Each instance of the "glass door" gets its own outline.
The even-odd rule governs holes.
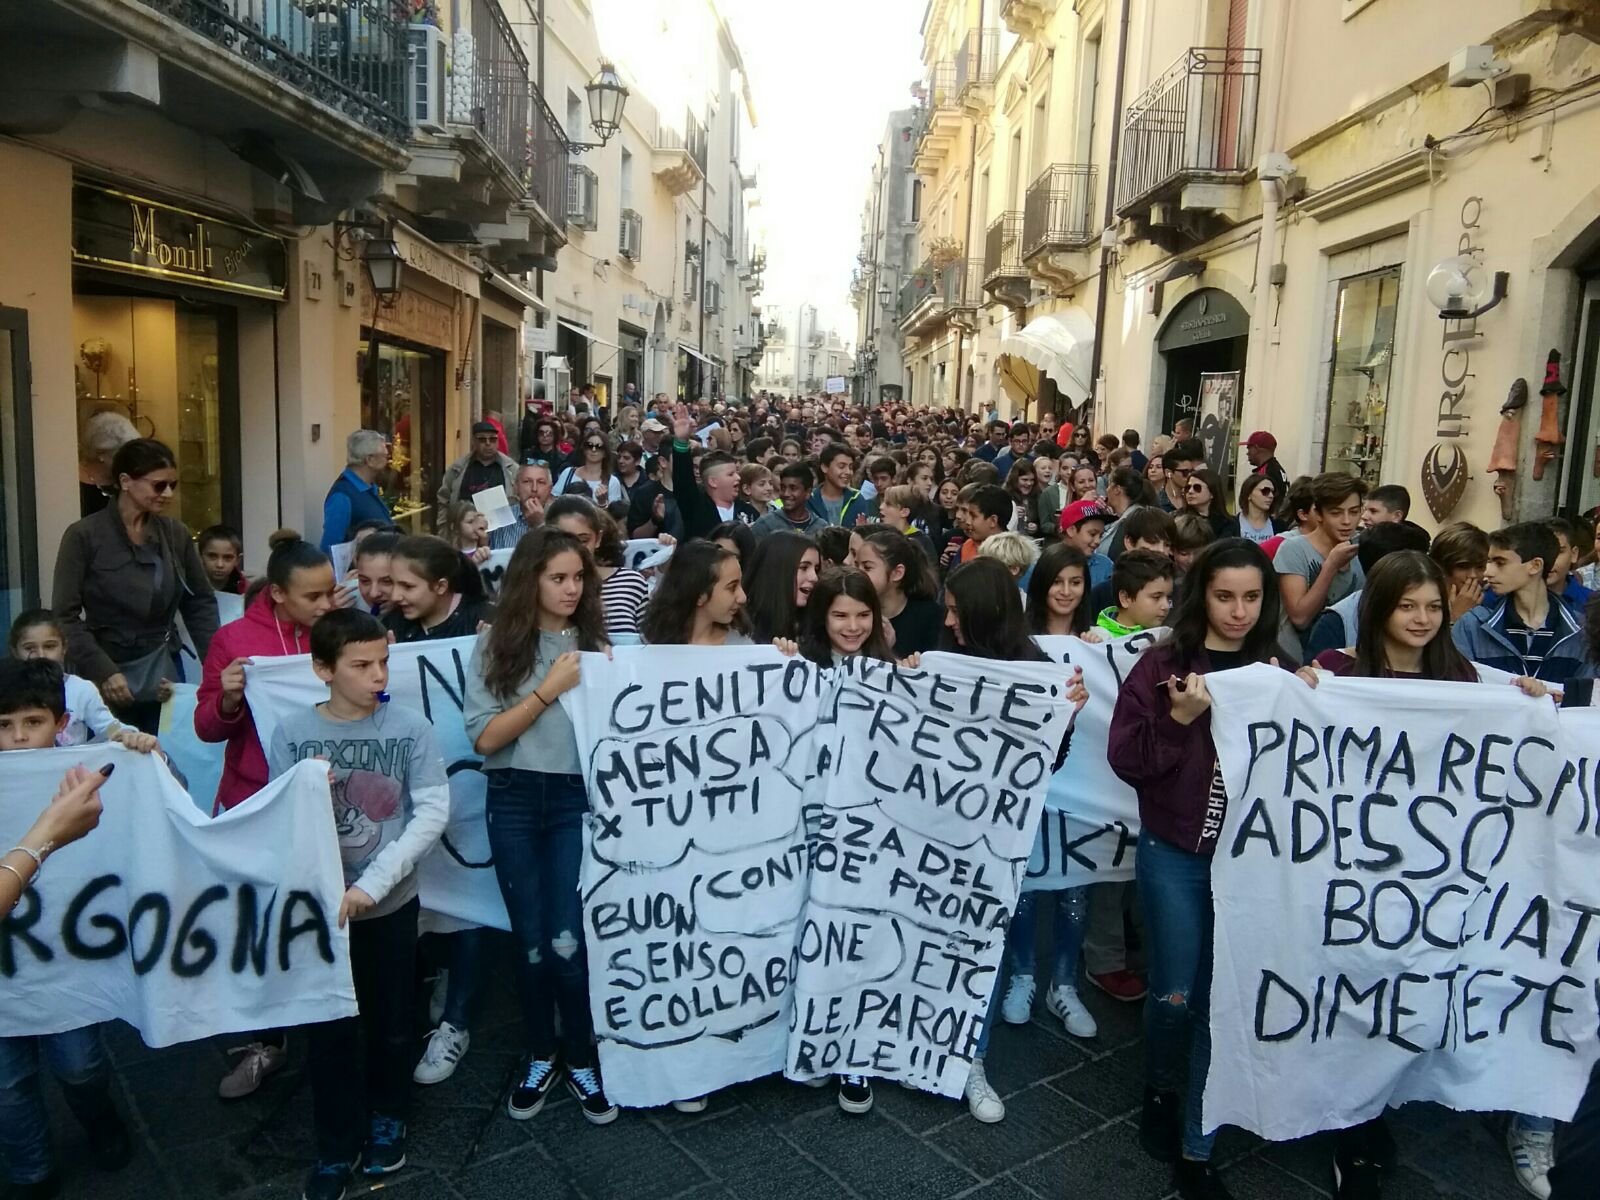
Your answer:
[[[362,352],[362,427],[384,434],[390,445],[388,469],[379,486],[397,524],[411,533],[433,533],[437,490],[442,483],[443,407],[445,359],[442,352],[404,343],[374,339],[369,329],[367,349]]]
[[[1401,270],[1397,267],[1340,280],[1336,297],[1323,470],[1348,470],[1374,486],[1381,481],[1387,412],[1395,348],[1395,333]]]
[[[39,603],[37,572],[35,504],[31,447],[31,376],[29,363],[27,314],[24,310],[0,307],[0,621],[7,630],[18,613]]]

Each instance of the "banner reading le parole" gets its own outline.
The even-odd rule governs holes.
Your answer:
[[[55,1033],[119,1018],[131,1023],[152,1048],[234,1032],[325,1021],[357,1013],[345,933],[335,922],[344,887],[341,860],[333,834],[327,772],[320,764],[303,763],[238,807],[214,820],[198,810],[157,757],[106,745],[6,753],[0,777],[0,840],[11,846],[25,833],[70,766],[116,766],[101,790],[104,810],[99,826],[85,838],[55,851],[11,914],[0,921],[0,1038]]]
[[[1461,1110],[1499,1110],[1570,1119],[1600,1048],[1595,1035],[1600,984],[1600,862],[1596,807],[1600,710],[1558,710],[1507,685],[1326,678],[1314,691],[1286,671],[1256,666],[1209,675],[1213,729],[1228,800],[1211,874],[1216,920],[1212,998],[1212,1061],[1204,1099],[1206,1129],[1233,1123],[1276,1141],[1362,1121],[1409,1100],[1433,1100]]]
[[[627,1106],[655,1106],[782,1070],[797,1079],[847,1071],[895,1078],[954,1096],[964,1083],[1067,713],[1059,668],[928,656],[919,672],[860,662],[830,672],[767,648],[657,648],[584,656],[583,682],[569,697],[593,813],[583,873],[591,1001],[609,1095]]]
[[[476,638],[461,638],[391,645],[388,690],[393,702],[423,714],[432,723],[450,785],[451,817],[440,842],[421,859],[417,868],[420,901],[426,910],[478,925],[509,930],[509,923],[493,866],[485,820],[486,782],[481,769],[482,762],[466,733],[463,714],[466,673]],[[262,743],[267,745],[283,714],[327,700],[327,688],[313,673],[309,655],[258,658],[246,671],[246,696]]]
[[[1069,756],[1049,782],[1044,815],[1023,884],[1024,890],[1057,889],[1104,882],[1126,882],[1134,879],[1134,853],[1141,827],[1136,793],[1111,770],[1106,755],[1111,721],[1122,683],[1142,652],[1167,638],[1169,629],[1158,628],[1094,644],[1072,636],[1041,636],[1034,639],[1052,660],[1081,670],[1090,697],[1074,723],[1074,738],[1082,750]]]
[[[836,1073],[882,1076],[950,1097],[962,1095],[1001,965],[1006,933],[1043,810],[1044,795],[1070,714],[1063,668],[1051,663],[1011,663],[930,652],[915,671],[856,657],[832,673],[835,691],[825,698],[816,773],[807,792],[807,806],[821,815],[812,848],[812,878],[799,935],[787,1075],[801,1080]]]

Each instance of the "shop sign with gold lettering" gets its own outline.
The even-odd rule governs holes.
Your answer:
[[[173,206],[138,195],[81,182],[74,185],[72,251],[75,264],[271,299],[283,299],[286,293],[288,253],[282,238],[234,221]]]

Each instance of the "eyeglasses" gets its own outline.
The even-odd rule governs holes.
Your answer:
[[[1186,493],[1191,493],[1202,492],[1206,490],[1206,485],[1198,481],[1189,483],[1185,489]]]
[[[1174,477],[1185,479],[1192,474],[1194,468],[1188,468],[1175,467],[1166,469]]]
[[[1275,497],[1275,492],[1272,488],[1266,487],[1256,488],[1255,495],[1269,499]]]
[[[178,480],[159,480],[143,479],[142,481],[158,494],[176,493],[178,485]]]
[[[603,451],[605,447],[604,443],[598,442],[586,443],[585,449],[592,451]]]

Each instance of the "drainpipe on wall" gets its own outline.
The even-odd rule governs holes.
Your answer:
[[[965,235],[962,241],[963,257],[962,289],[966,286],[965,272],[970,269],[971,256],[969,249],[975,200],[976,121],[973,120],[969,138],[969,159],[968,164],[969,180]],[[961,410],[961,389],[963,374],[963,332],[958,325],[955,329],[956,349],[954,391],[955,403],[952,407]],[[976,61],[974,65],[974,78],[981,79],[983,67],[983,46],[982,33],[985,27],[985,0],[979,0],[978,15],[976,30],[979,35],[976,47]]]
[[[1280,180],[1260,178],[1262,208],[1253,286],[1255,300],[1250,322],[1244,373],[1244,393],[1240,401],[1239,428],[1262,423],[1258,405],[1252,403],[1259,389],[1269,392],[1275,359],[1275,344],[1269,341],[1269,331],[1273,325],[1268,313],[1270,297],[1263,285],[1268,285],[1276,259],[1282,189]],[[1292,19],[1293,0],[1283,0],[1281,4],[1265,6],[1267,21],[1278,20],[1269,57],[1263,67],[1269,76],[1260,101],[1263,105],[1257,140],[1257,162],[1276,149],[1278,119],[1288,30]],[[1297,470],[1306,465],[1304,458],[1296,466]],[[1246,413],[1251,413],[1251,422],[1243,420]],[[1302,438],[1304,451],[1310,445]]]
[[[1104,206],[1105,230],[1112,228],[1117,192],[1121,134],[1124,117],[1125,83],[1127,52],[1132,0],[1122,0],[1119,22],[1118,47],[1113,103],[1113,115]],[[1097,289],[1091,369],[1089,382],[1092,392],[1084,401],[1084,409],[1079,418],[1079,424],[1092,415],[1100,389],[1110,274],[1115,258],[1114,246],[1107,245],[1103,232],[1100,256],[1100,274]]]

